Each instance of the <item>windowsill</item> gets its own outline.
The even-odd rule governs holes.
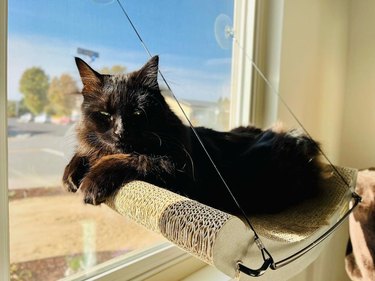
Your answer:
[[[200,280],[209,281],[227,281],[234,280],[229,277],[213,267],[208,265],[206,265],[189,276],[181,280],[182,281],[202,281]]]
[[[73,275],[60,280],[62,281],[101,280],[110,281],[142,280],[180,280],[190,275],[205,266],[206,264],[198,260],[189,254],[167,242],[149,248],[131,252],[125,255],[116,258],[96,266],[84,272]]]

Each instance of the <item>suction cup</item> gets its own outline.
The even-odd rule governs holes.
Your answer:
[[[230,49],[232,45],[232,39],[234,35],[233,30],[233,26],[231,18],[227,15],[223,14],[219,14],[216,18],[215,20],[214,27],[215,38],[219,46],[223,49]]]

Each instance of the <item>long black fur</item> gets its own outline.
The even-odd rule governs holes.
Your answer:
[[[139,70],[126,75],[102,75],[93,70],[84,62],[77,57],[76,61],[84,86],[82,92],[84,99],[82,106],[82,119],[77,128],[79,144],[75,155],[64,171],[63,182],[67,190],[74,192],[80,189],[84,194],[84,202],[97,205],[104,202],[106,198],[118,190],[124,183],[134,180],[143,180],[168,189],[216,208],[235,214],[239,212],[224,185],[190,127],[185,126],[169,107],[162,96],[157,82],[158,68],[158,59],[156,55]],[[321,177],[322,169],[319,160],[319,144],[294,130],[285,132],[266,130],[250,126],[236,128],[226,133],[199,126],[196,130],[215,164],[240,204],[247,214],[277,212],[314,195]]]

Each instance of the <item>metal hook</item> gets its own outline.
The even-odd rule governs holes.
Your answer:
[[[241,263],[242,262],[238,262],[237,264],[239,271],[240,271],[250,276],[254,277],[258,277],[264,274],[269,267],[273,264],[273,259],[271,258],[267,258],[269,259],[265,259],[263,264],[260,268],[256,269],[253,269],[249,268]]]

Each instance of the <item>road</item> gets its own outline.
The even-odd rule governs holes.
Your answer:
[[[64,167],[70,159],[73,153],[75,144],[74,125],[41,124],[32,122],[28,123],[21,123],[16,120],[11,118],[8,123],[8,161],[9,189],[44,187],[55,187],[61,185],[61,179]]]

